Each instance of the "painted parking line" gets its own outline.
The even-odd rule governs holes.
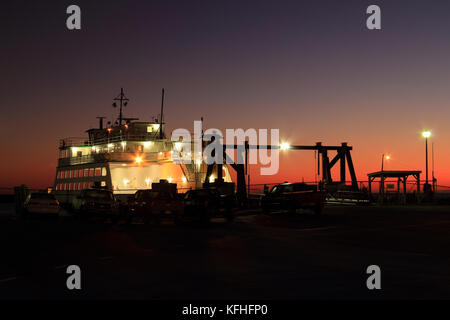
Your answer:
[[[18,278],[15,276],[11,276],[9,277],[5,277],[7,278],[0,279],[0,283],[2,283],[15,280]]]
[[[99,260],[110,260],[114,258],[113,256],[103,256],[105,257],[100,257]]]
[[[310,228],[306,228],[300,230],[302,231],[320,231],[336,229],[339,227],[336,226],[332,226],[328,227],[324,227]]]
[[[55,270],[58,270],[66,268],[70,265],[69,264],[65,264],[63,265],[59,265],[54,267]]]

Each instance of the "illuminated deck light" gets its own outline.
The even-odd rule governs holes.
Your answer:
[[[280,149],[283,150],[289,150],[291,147],[289,143],[285,142],[283,142],[282,144],[281,142]]]

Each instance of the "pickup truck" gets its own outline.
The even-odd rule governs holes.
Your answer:
[[[81,219],[88,219],[91,217],[99,217],[105,219],[105,220],[109,218],[114,224],[118,221],[120,212],[119,211],[119,204],[117,200],[111,191],[104,189],[84,189],[73,201],[73,209],[80,214]]]
[[[134,217],[146,223],[150,223],[159,224],[163,218],[171,216],[174,217],[174,215],[179,213],[182,209],[182,199],[175,193],[164,191],[157,191],[149,189],[150,190],[138,190],[135,194],[129,201],[129,209],[127,221],[131,222]]]
[[[214,188],[202,188],[204,189],[189,190],[184,197],[184,209],[182,213],[178,215],[178,221],[180,222],[186,219],[193,219],[198,220],[204,223],[208,223],[210,219],[215,216],[224,216],[228,222],[232,222],[234,218],[232,209],[234,201],[233,195],[220,193],[220,191]]]
[[[316,185],[310,185],[303,183],[282,183],[274,186],[271,190],[265,194],[261,201],[262,209],[267,213],[274,209],[279,210],[286,210],[292,213],[295,213],[297,209],[312,209],[317,214],[321,214],[325,202],[326,196],[325,192],[318,191]]]

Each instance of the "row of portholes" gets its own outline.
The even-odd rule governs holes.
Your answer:
[[[89,168],[81,169],[65,170],[61,170],[57,172],[57,179],[69,179],[73,178],[92,177],[107,176],[107,171],[105,167],[102,168]]]
[[[59,191],[74,191],[92,188],[94,184],[94,182],[90,181],[91,182],[87,182],[61,183],[56,185],[56,190]],[[103,187],[107,186],[105,181],[101,181],[101,186]]]

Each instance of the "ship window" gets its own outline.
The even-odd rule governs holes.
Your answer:
[[[78,170],[73,170],[73,178],[77,178],[78,174]]]
[[[139,152],[143,152],[143,146],[142,145],[138,145],[137,147],[137,151]]]
[[[89,176],[92,177],[94,176],[94,168],[91,168],[89,171]]]
[[[106,186],[106,181],[101,181],[101,186],[104,187]]]
[[[82,151],[77,151],[77,157],[82,157]]]
[[[80,169],[78,175],[80,178],[83,177],[83,169]]]
[[[95,171],[95,176],[97,177],[101,176],[101,168],[96,168]]]
[[[88,177],[89,175],[89,169],[84,169],[84,177]]]
[[[72,178],[73,174],[73,170],[69,170],[68,173],[69,171],[69,178]]]
[[[72,183],[68,183],[68,189],[69,191],[72,190]]]
[[[74,183],[73,186],[73,190],[78,190],[78,183]]]
[[[85,182],[83,184],[83,189],[87,189],[88,188],[88,184],[89,183]]]
[[[107,171],[105,167],[103,167],[102,170],[102,176],[106,176],[107,175]]]

